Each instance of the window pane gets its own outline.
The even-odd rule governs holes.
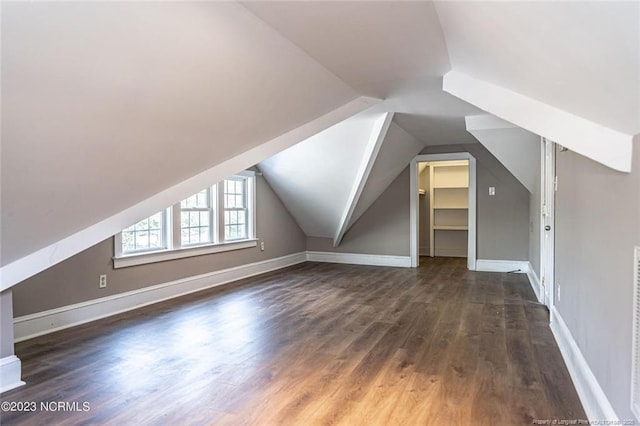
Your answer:
[[[191,227],[200,225],[199,217],[199,213],[197,212],[190,212],[189,215],[189,226]]]
[[[207,211],[203,211],[199,212],[199,223],[201,226],[208,225],[209,221],[209,212]]]
[[[225,180],[224,191],[224,196],[225,208],[245,208],[245,189],[246,179],[234,179],[232,180]]]
[[[149,218],[149,229],[161,229],[162,225],[162,213],[157,213],[159,214],[154,215]]]
[[[209,200],[208,193],[209,189],[207,188],[185,199],[181,203],[181,208],[205,208],[209,207]]]
[[[207,188],[182,201],[180,206],[181,208],[180,225],[181,229],[181,245],[185,246],[197,244],[211,243],[210,221],[213,211],[211,205],[210,188]]]
[[[181,212],[181,228],[188,228],[189,226],[189,212],[183,212],[185,211]]]
[[[224,231],[224,236],[225,240],[229,240],[247,238],[247,226],[246,224],[249,213],[247,209],[247,178],[235,177],[224,181]]]
[[[122,239],[122,252],[125,253],[163,249],[166,248],[164,239],[165,231],[165,221],[164,210],[140,221],[122,231],[121,235]]]
[[[149,234],[149,247],[152,248],[160,248],[162,244],[162,240],[161,233],[160,231],[151,231]]]
[[[135,250],[134,237],[134,233],[132,232],[123,232],[122,235],[122,251],[125,252]]]
[[[149,218],[146,218],[134,225],[135,230],[144,230],[148,229],[149,223]]]
[[[143,232],[138,232],[136,235],[136,244],[137,248],[144,249],[148,248],[149,246],[149,235],[147,231],[141,231]]]

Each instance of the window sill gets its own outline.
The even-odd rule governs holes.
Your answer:
[[[192,247],[160,251],[151,253],[147,253],[135,254],[118,257],[113,258],[114,269],[159,262],[180,259],[190,257],[230,251],[243,249],[257,247],[257,239],[236,241]]]

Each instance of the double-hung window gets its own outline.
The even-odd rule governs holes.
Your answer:
[[[180,239],[182,247],[204,244],[214,243],[214,226],[213,221],[214,217],[214,213],[212,205],[212,194],[214,187],[204,189],[182,201],[179,208],[180,218]]]
[[[125,229],[115,237],[115,251],[114,264],[116,268],[230,250],[253,247],[257,246],[255,235],[255,174],[251,172],[243,172],[237,175],[230,176],[219,183],[203,189],[164,210],[144,219]]]
[[[243,239],[247,238],[248,230],[247,177],[233,177],[224,180],[224,237],[225,241]]]

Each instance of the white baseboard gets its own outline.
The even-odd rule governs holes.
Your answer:
[[[618,417],[581,352],[570,331],[556,308],[552,306],[550,326],[561,353],[566,364],[576,390],[589,420],[600,420],[605,419],[614,423],[619,421]]]
[[[13,355],[0,359],[0,393],[5,392],[23,385],[26,383],[21,380],[21,362],[19,358]]]
[[[297,264],[306,261],[306,252],[299,252],[294,254],[190,277],[115,295],[15,318],[14,323],[14,335],[17,342],[110,316],[194,292],[221,285],[234,281]]]
[[[317,262],[339,263],[348,264],[379,266],[402,267],[411,267],[411,260],[410,256],[377,255],[369,254],[341,253],[331,252],[327,252],[307,251],[307,260]]]
[[[537,298],[538,302],[542,303],[542,299],[540,291],[540,282],[535,270],[529,261],[527,264],[527,276],[531,286]]]
[[[529,269],[528,261],[495,260],[494,260],[477,259],[476,264],[476,271],[487,272],[508,272],[527,273]]]

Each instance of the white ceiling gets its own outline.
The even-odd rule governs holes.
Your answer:
[[[539,184],[540,156],[541,137],[490,115],[481,116],[469,116],[465,118],[467,130],[512,173],[529,192],[534,193]]]
[[[346,207],[368,144],[376,123],[384,114],[366,111],[331,127],[304,141],[261,162],[259,166],[266,179],[296,220],[307,236],[334,238]]]
[[[452,68],[476,78],[498,85],[600,124],[630,135],[640,133],[640,2],[634,1],[573,2],[565,1],[543,2],[437,2],[436,6],[447,44]]]
[[[242,3],[253,13],[301,48],[320,63],[360,93],[386,99],[412,82],[441,77],[450,67],[447,50],[434,6],[431,2],[331,2],[321,1],[295,2],[260,1]]]
[[[1,266],[22,259],[48,245],[57,243],[136,205],[138,215],[158,206],[145,200],[204,171],[230,161],[290,131],[301,136],[295,130],[363,95],[385,98],[371,113],[394,112],[394,124],[423,145],[468,144],[476,141],[465,129],[464,116],[483,113],[480,109],[442,91],[442,76],[453,69],[630,136],[640,131],[640,4],[636,2],[441,2],[420,1],[410,2],[184,2],[2,2],[2,75]],[[312,235],[329,229],[322,214],[316,221],[299,217]],[[82,246],[88,247],[118,231],[113,226],[88,235]],[[330,147],[338,152],[359,149],[357,141]],[[25,261],[25,275],[39,272]],[[319,176],[329,176],[332,168],[318,169]],[[338,192],[351,181],[336,182]],[[361,200],[369,199],[366,185]],[[74,253],[70,250],[56,262]]]
[[[311,120],[357,96],[352,89],[240,5],[233,3],[129,3],[66,3],[20,2],[2,4],[2,261],[3,266],[108,217],[168,187]]]
[[[387,133],[362,192],[349,223],[349,228],[357,221],[400,174],[407,166],[412,159],[416,155],[422,150],[424,146],[412,136],[395,123],[392,123]]]
[[[433,2],[329,2],[321,1],[287,2],[258,1],[242,3],[251,11],[360,93],[385,99],[384,105],[377,106],[379,110],[397,113],[394,120],[424,144],[434,145],[476,142],[464,129],[464,115],[481,113],[478,109],[442,91],[442,77],[450,68],[447,48]]]

